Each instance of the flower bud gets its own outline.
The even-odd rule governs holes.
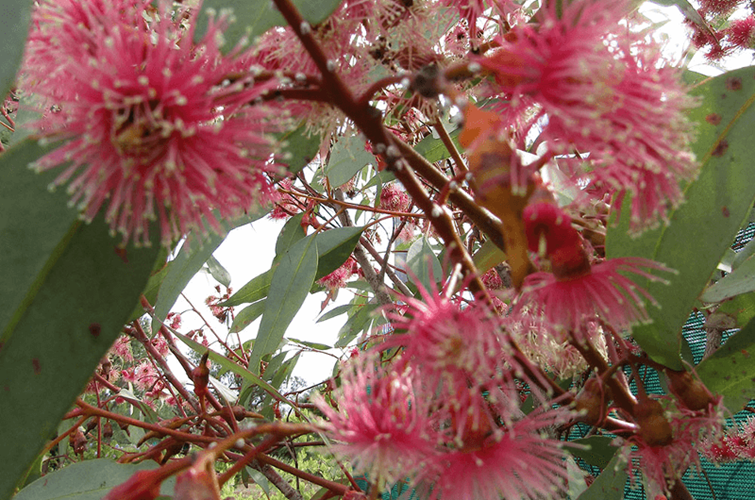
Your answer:
[[[673,371],[668,369],[665,371],[669,382],[669,390],[689,409],[694,411],[706,409],[709,405],[714,403],[713,396],[704,384],[690,372],[682,371]]]
[[[596,378],[590,378],[585,383],[583,388],[574,400],[575,408],[580,414],[579,421],[587,423],[591,425],[598,425],[603,419],[605,415],[609,398],[608,388],[602,386],[602,382]]]
[[[664,415],[664,409],[658,401],[644,397],[640,397],[639,403],[634,407],[634,416],[639,428],[638,433],[641,439],[649,446],[664,446],[669,444],[673,439],[673,435],[671,425]]]

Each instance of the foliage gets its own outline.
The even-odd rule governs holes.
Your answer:
[[[0,168],[0,422],[6,430],[0,450],[0,500],[63,498],[200,498],[309,499],[411,493],[421,498],[622,498],[626,481],[641,482],[649,498],[688,498],[682,477],[704,457],[715,463],[755,459],[755,419],[722,425],[724,412],[736,413],[752,403],[753,358],[753,242],[736,254],[730,249],[737,232],[751,226],[754,199],[750,136],[755,118],[755,70],[749,66],[708,78],[666,60],[641,1],[392,0],[140,2],[133,0],[18,1],[4,12]],[[744,2],[654,2],[679,7],[691,35],[687,52],[718,63],[755,47],[755,18]],[[230,233],[264,218],[280,222],[272,264],[238,288],[218,251]],[[332,345],[290,328],[307,299],[321,299],[320,322],[337,318],[341,327]],[[706,358],[694,365],[681,329],[693,309],[706,315]],[[294,370],[314,354],[335,367],[327,381],[302,380]],[[183,292],[200,273],[214,281],[204,304],[193,304]],[[648,394],[641,367],[662,373],[665,394]],[[244,248],[251,262],[259,260],[256,248]]]

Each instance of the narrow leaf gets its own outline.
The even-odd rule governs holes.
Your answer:
[[[273,387],[257,375],[224,356],[212,350],[209,350],[209,359],[218,364],[224,369],[233,373],[239,376],[247,382],[260,387],[276,399],[284,403],[289,403],[287,399],[282,395]],[[170,328],[171,333],[197,353],[201,355],[208,351],[207,347]]]
[[[299,240],[294,246],[306,244],[312,238],[316,237],[319,257],[315,279],[319,279],[332,272],[344,263],[353,251],[365,227],[347,227],[334,229],[308,236],[306,239]],[[278,267],[279,261],[275,261],[271,269],[251,280],[220,306],[226,307],[255,302],[268,296],[270,286],[273,274]],[[293,250],[293,246],[289,251]]]
[[[210,255],[207,261],[208,269],[212,277],[221,284],[225,286],[226,288],[230,286],[231,282],[231,278],[230,274],[220,263],[214,256]]]
[[[248,306],[243,309],[236,315],[230,328],[230,333],[237,333],[243,330],[263,314],[266,304],[266,299],[263,299]]]
[[[194,234],[189,236],[184,243],[175,259],[171,263],[170,268],[160,287],[155,307],[152,328],[154,332],[158,326],[155,321],[164,321],[177,299],[188,283],[194,276],[211,257],[213,253],[225,239],[225,235],[211,233],[201,238]],[[224,230],[228,231],[245,224],[255,221],[269,212],[269,206],[258,207],[254,212],[222,224]]]
[[[602,469],[606,467],[618,449],[618,447],[611,445],[614,439],[610,437],[600,436],[592,436],[592,437],[566,442],[563,444],[573,456],[583,459],[587,463],[598,467]]]
[[[305,123],[295,128],[293,128],[282,134],[279,138],[282,144],[281,148],[283,153],[282,163],[286,163],[288,175],[293,175],[299,172],[314,159],[319,149],[322,140],[320,136],[314,133],[310,134]]]
[[[473,256],[473,261],[479,272],[484,273],[502,262],[506,259],[505,253],[500,250],[491,240],[487,240]]]
[[[740,264],[737,268],[704,291],[700,298],[704,302],[720,302],[726,299],[755,290],[755,258],[751,257]]]
[[[236,306],[245,303],[255,302],[267,297],[274,270],[278,267],[276,262],[271,269],[257,276],[251,280],[228,299],[219,305],[225,307]]]
[[[266,304],[259,329],[250,358],[249,366],[256,372],[259,368],[259,362],[264,355],[274,352],[278,347],[291,321],[299,310],[310,290],[314,282],[317,271],[318,250],[315,240],[309,238],[296,245],[281,258],[280,264],[273,274]]]
[[[344,304],[346,305],[341,305],[334,308],[322,315],[317,321],[317,323],[323,322],[348,312],[352,309],[357,306],[350,304]]]
[[[292,217],[286,222],[277,239],[275,249],[276,256],[284,253],[295,243],[306,236],[306,233],[301,224],[304,214],[303,212]]]
[[[622,461],[620,455],[616,453],[609,463],[588,489],[581,494],[577,500],[621,500],[624,496],[624,489],[627,478],[627,474],[625,468],[620,465]]]
[[[325,344],[305,341],[292,338],[289,337],[288,340],[291,342],[305,346],[313,349],[320,350],[328,350],[333,348],[333,347]]]

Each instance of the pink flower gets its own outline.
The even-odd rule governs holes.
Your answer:
[[[728,40],[734,45],[740,48],[747,49],[751,49],[755,44],[755,16],[749,16],[748,18],[733,20],[730,26],[725,31],[728,36]]]
[[[542,317],[554,332],[572,331],[578,334],[585,331],[586,322],[598,317],[618,330],[629,329],[635,323],[649,320],[643,300],[654,302],[651,296],[622,273],[629,273],[654,281],[662,281],[647,270],[670,271],[664,265],[643,258],[633,257],[608,259],[596,265],[591,264],[580,235],[571,225],[571,218],[559,208],[549,203],[540,202],[528,206],[524,212],[524,220],[530,249],[534,251],[544,249],[552,268],[552,273],[540,272],[529,275],[524,281],[522,293],[515,306],[516,312]]]
[[[720,435],[724,419],[720,396],[708,408],[698,411],[691,411],[680,407],[674,412],[672,407],[666,409],[657,401],[641,396],[634,412],[634,417],[638,426],[638,433],[628,439],[623,451],[628,458],[628,471],[633,480],[634,472],[633,459],[638,459],[649,498],[666,493],[669,481],[680,480],[687,468],[694,464],[699,470],[700,464],[699,452],[705,451],[699,444],[714,439]]]
[[[134,373],[135,385],[141,389],[145,390],[151,387],[157,380],[159,376],[153,365],[148,361],[144,361],[134,369]]]
[[[496,77],[493,93],[512,95],[515,104],[522,102],[537,106],[544,126],[543,135],[554,154],[580,154],[589,172],[582,172],[583,178],[605,185],[621,195],[614,206],[617,211],[626,192],[634,195],[631,207],[631,228],[638,230],[666,217],[669,205],[676,205],[683,199],[678,180],[692,178],[697,170],[688,148],[691,127],[684,113],[692,104],[677,79],[676,71],[663,67],[659,50],[640,33],[619,22],[629,10],[626,1],[608,2],[577,0],[564,7],[562,15],[558,15],[553,4],[543,9],[541,22],[537,28],[532,23],[517,26],[500,41],[501,47],[490,55],[479,59],[480,64]]]
[[[477,440],[466,440],[463,447],[456,449],[450,448],[433,455],[418,478],[420,491],[427,493],[429,500],[452,498],[463,500],[479,500],[555,498],[558,492],[562,492],[566,484],[567,472],[563,460],[564,455],[561,441],[543,436],[543,431],[558,422],[557,413],[550,411],[538,415],[533,413],[503,429],[493,429],[486,435],[479,435]]]
[[[380,194],[379,207],[382,209],[400,212],[406,212],[411,204],[411,201],[407,193],[401,189],[397,183],[390,183],[383,186]]]
[[[368,354],[352,359],[343,368],[341,376],[342,384],[332,395],[338,410],[333,408],[319,395],[314,399],[315,403],[328,420],[323,426],[330,437],[337,441],[334,450],[339,454],[354,460],[357,470],[368,473],[372,481],[404,479],[418,469],[432,450],[432,442],[430,438],[434,433],[430,426],[427,403],[424,399],[416,396],[414,375],[410,370],[400,373],[374,365],[378,357]]]
[[[403,362],[420,367],[426,379],[439,383],[446,381],[458,382],[463,386],[470,384],[475,387],[485,386],[498,379],[498,369],[502,365],[503,347],[498,316],[483,306],[470,306],[462,308],[458,302],[438,293],[431,293],[421,288],[422,300],[403,296],[398,299],[408,305],[402,315],[388,313],[394,328],[403,332],[385,337],[380,346],[381,350],[401,346]]]
[[[120,335],[111,348],[111,353],[121,358],[124,362],[128,362],[133,361],[133,357],[131,349],[130,341],[130,337],[124,335]]]
[[[222,31],[222,23],[212,23],[202,43],[192,44],[193,28],[185,30],[172,21],[164,2],[159,19],[145,24],[148,2],[115,4],[69,0],[63,3],[44,3],[37,9],[24,70],[32,92],[61,109],[36,123],[50,139],[69,141],[37,162],[38,170],[63,169],[54,184],[68,183],[72,204],[78,206],[86,220],[92,220],[102,208],[112,231],[122,233],[124,242],[149,244],[149,225],[157,218],[165,246],[191,230],[221,230],[218,218],[233,218],[274,196],[266,174],[279,170],[270,160],[272,148],[266,133],[273,131],[265,108],[249,104],[262,95],[274,82],[257,84],[250,75],[229,80],[236,56],[222,56],[217,43]]]
[[[346,282],[354,273],[356,269],[356,261],[351,256],[346,260],[347,261],[334,271],[318,280],[317,283],[331,290],[335,290],[346,286]]]

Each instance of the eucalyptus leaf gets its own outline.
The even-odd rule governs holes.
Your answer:
[[[751,320],[748,324],[737,333],[732,336],[710,356],[701,362],[696,368],[697,374],[708,389],[714,393],[723,395],[723,402],[726,408],[733,414],[741,410],[751,399],[755,398],[755,343],[755,320]]]
[[[98,217],[90,224],[84,224],[67,206],[68,196],[63,192],[49,193],[47,187],[60,172],[33,173],[26,166],[49,150],[30,140],[24,140],[0,155],[0,170],[3,174],[0,190],[0,278],[0,377],[4,390],[0,390],[0,427],[14,431],[5,433],[0,451],[0,498],[7,498],[34,461],[47,440],[55,431],[63,415],[83,389],[102,356],[115,340],[135,306],[160,253],[158,244],[148,249],[119,248],[102,217]]]
[[[22,490],[15,496],[13,500],[101,500],[112,488],[129,480],[134,473],[144,470],[155,470],[158,466],[153,462],[143,462],[139,464],[121,464],[105,458],[99,459],[87,460],[70,465],[62,469],[46,475],[31,484]],[[160,490],[161,495],[172,495],[175,484],[175,478],[170,478],[162,483]]]
[[[406,264],[409,271],[409,277],[415,284],[422,285],[426,291],[430,292],[436,288],[435,283],[442,278],[442,268],[426,236],[423,236],[413,243],[407,252]]]
[[[325,168],[325,173],[330,183],[331,187],[336,188],[346,183],[367,165],[376,163],[375,157],[370,152],[365,149],[365,138],[361,135],[344,136],[336,143],[332,150],[329,161]]]
[[[735,296],[750,292],[755,291],[755,257],[751,257],[743,262],[729,274],[725,276],[709,287],[704,291],[700,298],[704,302],[719,302]]]
[[[0,45],[3,51],[0,61],[0,99],[4,99],[13,85],[24,52],[31,16],[31,10],[34,2],[30,0],[16,0],[0,2],[0,12],[3,22],[3,28],[0,32]]]
[[[308,133],[306,124],[302,124],[295,128],[292,128],[281,134],[278,138],[281,143],[281,147],[283,154],[282,163],[286,164],[288,176],[294,175],[299,172],[314,159],[319,149],[322,140],[320,136],[314,133]]]
[[[263,299],[250,305],[241,310],[235,317],[230,328],[230,333],[237,333],[243,330],[264,313],[266,303],[266,299]]]
[[[755,184],[741,182],[755,175],[755,164],[751,160],[755,152],[755,146],[750,135],[755,125],[755,112],[751,107],[755,90],[755,68],[744,68],[713,78],[694,88],[691,93],[700,99],[700,106],[690,112],[690,119],[698,125],[693,150],[701,166],[698,178],[684,187],[685,202],[669,213],[669,224],[634,237],[628,234],[629,208],[625,207],[620,221],[608,228],[606,243],[607,257],[639,256],[660,262],[678,271],[677,275],[665,277],[671,284],[638,280],[638,285],[642,287],[660,304],[660,308],[648,307],[648,312],[654,323],[633,327],[632,335],[641,347],[657,362],[681,371],[680,347],[681,329],[701,292],[708,283],[739,229],[745,221],[755,200]]]
[[[281,259],[280,264],[273,274],[259,330],[251,353],[249,365],[252,371],[256,372],[259,368],[259,362],[264,355],[274,352],[278,347],[291,321],[299,310],[310,290],[314,281],[318,266],[318,250],[316,238],[306,238],[295,245]]]
[[[214,279],[227,288],[230,287],[231,282],[231,278],[230,274],[212,254],[208,259],[206,263],[210,274]]]
[[[615,454],[608,464],[587,490],[580,495],[576,500],[620,500],[624,498],[624,489],[628,475],[621,459],[620,454]]]

